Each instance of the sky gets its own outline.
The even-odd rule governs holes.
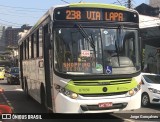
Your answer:
[[[123,6],[128,1],[126,0],[0,0],[0,26],[7,26],[5,27],[11,26],[15,28],[18,28],[25,24],[27,24],[31,26],[33,26],[44,13],[51,7],[55,5],[62,5],[66,4],[66,3],[62,1],[66,1],[69,3],[76,3],[81,1],[84,2],[89,2],[102,3],[111,4],[109,3],[120,5],[120,2]],[[147,3],[148,0],[130,0],[132,1],[132,5],[135,7],[143,3]]]

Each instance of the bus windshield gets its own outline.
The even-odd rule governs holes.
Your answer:
[[[54,66],[55,70],[62,73],[71,74],[105,74],[109,75],[122,74],[129,74],[134,73],[140,70],[139,52],[138,45],[138,30],[121,28],[89,28],[79,27],[77,28],[57,28],[55,29],[54,52]]]

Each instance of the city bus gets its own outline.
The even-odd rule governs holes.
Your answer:
[[[20,78],[21,85],[26,95],[32,97],[41,104],[47,110],[56,113],[94,113],[113,112],[125,110],[132,110],[140,108],[141,100],[141,83],[140,74],[141,70],[140,55],[140,46],[138,29],[139,29],[139,14],[134,10],[121,6],[109,4],[93,3],[72,3],[74,4],[61,5],[53,7],[47,11],[31,29],[19,39],[18,43],[19,47],[19,56]]]

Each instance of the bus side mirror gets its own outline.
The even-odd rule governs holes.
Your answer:
[[[46,33],[48,34],[45,34],[45,48],[47,49],[51,49],[51,42],[50,37],[50,33]]]

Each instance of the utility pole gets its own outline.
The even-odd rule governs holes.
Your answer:
[[[131,0],[128,0],[128,8],[131,8]]]

